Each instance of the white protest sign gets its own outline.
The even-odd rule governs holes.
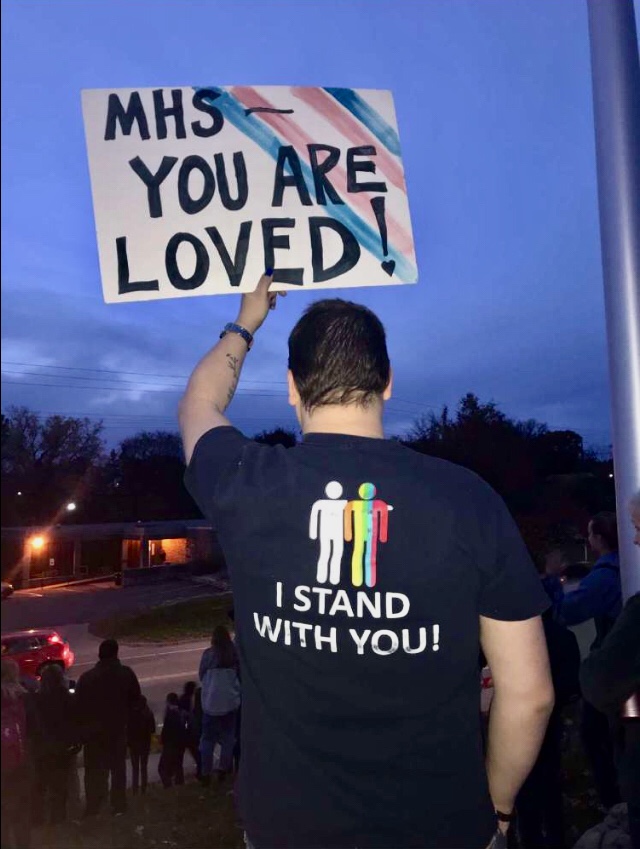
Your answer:
[[[83,90],[82,98],[104,298],[108,303],[251,291],[266,268],[273,268],[276,288],[326,288],[413,283],[417,280],[415,253],[393,99],[390,91],[333,88],[231,87]]]

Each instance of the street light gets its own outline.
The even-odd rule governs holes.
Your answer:
[[[66,509],[68,512],[72,512],[76,510],[77,506],[75,502],[70,502],[66,504]]]
[[[40,550],[44,547],[45,543],[44,537],[40,536],[34,536],[30,541],[31,545],[34,550]]]

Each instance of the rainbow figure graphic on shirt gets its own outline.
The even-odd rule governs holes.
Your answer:
[[[388,538],[388,516],[393,507],[380,499],[375,499],[376,489],[374,483],[362,483],[357,491],[362,500],[348,501],[344,511],[344,537],[347,542],[353,541],[352,568],[352,585],[358,587],[364,584],[368,587],[374,587],[377,579],[377,543],[386,543]]]
[[[317,566],[317,583],[326,583],[328,579],[333,586],[340,582],[341,570],[341,564],[344,548],[343,523],[344,509],[347,504],[347,499],[341,498],[344,489],[339,482],[334,480],[328,483],[325,488],[326,499],[320,499],[313,504],[311,512],[309,534],[311,540],[320,539],[320,551]]]

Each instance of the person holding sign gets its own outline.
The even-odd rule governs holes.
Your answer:
[[[368,308],[334,298],[316,303],[300,318],[289,338],[289,398],[303,430],[303,443],[290,449],[259,444],[243,436],[225,416],[255,336],[276,302],[270,269],[253,292],[243,295],[237,320],[223,328],[219,341],[194,370],[181,403],[179,417],[188,467],[185,483],[207,517],[216,525],[231,575],[243,691],[242,752],[239,780],[240,808],[249,846],[258,849],[382,849],[392,847],[504,847],[516,795],[536,759],[553,703],[553,690],[540,614],[549,604],[518,531],[502,500],[473,473],[384,438],[382,419],[385,401],[391,397],[392,378],[383,325]],[[492,669],[494,688],[486,762],[482,753],[477,666],[480,645]],[[338,530],[318,525],[319,513],[335,500],[352,528],[330,553],[326,545]],[[355,581],[349,567],[357,561]]]

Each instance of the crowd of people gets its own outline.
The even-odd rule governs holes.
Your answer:
[[[100,644],[97,664],[80,677],[73,692],[60,666],[46,665],[38,682],[22,681],[17,663],[6,657],[2,661],[2,849],[24,849],[29,846],[32,826],[61,823],[68,817],[70,797],[78,796],[78,753],[83,752],[84,780],[84,818],[94,817],[104,809],[108,798],[112,814],[118,816],[127,811],[127,757],[131,764],[131,794],[146,793],[149,781],[149,760],[157,722],[133,670],[120,661],[118,642],[109,638]],[[230,632],[223,624],[214,629],[210,647],[204,652],[200,666],[200,683],[187,681],[181,694],[168,693],[159,738],[161,750],[157,773],[166,789],[185,783],[184,759],[187,752],[194,760],[196,778],[208,786],[215,771],[221,783],[238,768],[239,746],[240,679],[236,651]],[[217,742],[221,747],[219,764],[214,772],[214,750]]]
[[[581,735],[603,811],[624,799],[628,801],[630,829],[638,845],[638,721],[626,723],[619,717],[623,701],[636,684],[628,681],[640,641],[640,596],[633,597],[622,614],[620,579],[617,567],[617,527],[615,514],[598,514],[589,524],[589,540],[598,560],[577,589],[566,593],[560,581],[564,561],[553,551],[547,558],[541,579],[552,603],[542,617],[556,699],[538,758],[517,797],[518,836],[523,849],[566,846],[562,777],[563,710],[584,695],[581,704]],[[118,660],[118,643],[107,639],[100,645],[98,664],[81,677],[73,694],[59,665],[45,667],[37,690],[23,688],[15,662],[2,659],[2,847],[26,847],[31,825],[64,821],[68,800],[77,779],[77,755],[84,747],[86,817],[98,814],[109,792],[112,813],[119,814],[126,810],[126,757],[130,757],[132,794],[145,793],[148,785],[148,763],[157,723],[133,671]],[[192,757],[198,779],[206,786],[212,781],[215,744],[221,746],[217,775],[220,782],[237,770],[240,750],[239,728],[241,695],[238,657],[229,630],[221,624],[213,632],[211,646],[204,651],[199,668],[199,682],[187,681],[181,693],[168,693],[160,734],[161,754],[157,771],[165,789],[185,783],[184,755]],[[582,665],[576,636],[568,627],[593,619],[597,635],[587,659]],[[620,670],[625,661],[631,666],[625,677]]]
[[[555,703],[537,760],[517,797],[518,832],[523,849],[554,848],[563,849],[566,845],[563,792],[563,715],[569,704],[578,703],[580,736],[601,809],[604,813],[624,800],[628,807],[629,827],[635,846],[640,845],[640,786],[640,752],[638,748],[638,722],[635,716],[626,722],[621,716],[624,701],[640,688],[640,594],[632,597],[623,611],[619,564],[617,519],[615,513],[599,513],[588,524],[588,542],[597,560],[575,589],[568,590],[562,583],[568,563],[561,550],[554,548],[548,553],[542,571],[542,581],[551,603],[542,616],[555,695]],[[570,628],[590,621],[594,623],[595,636],[587,657],[582,664],[577,638]],[[632,519],[638,529],[635,542],[640,546],[640,503],[631,505]],[[626,640],[622,646],[619,628]]]
[[[224,625],[216,628],[200,662],[199,680],[166,697],[159,776],[167,789],[184,782],[184,756],[190,751],[201,783],[212,783],[215,745],[221,746],[217,776],[222,783],[237,765],[242,701],[242,767],[239,771],[239,810],[248,849],[425,849],[505,849],[516,837],[525,849],[561,849],[566,845],[562,777],[563,710],[573,701],[581,705],[580,733],[603,811],[625,800],[632,849],[640,849],[640,592],[623,602],[616,515],[599,513],[589,522],[589,541],[597,561],[574,591],[563,585],[564,559],[551,551],[540,576],[504,501],[483,481],[468,470],[385,439],[382,416],[393,382],[383,323],[366,307],[336,299],[315,303],[301,317],[289,337],[289,397],[305,437],[291,450],[246,439],[225,416],[254,336],[275,304],[270,268],[252,293],[244,294],[236,323],[226,325],[215,346],[194,369],[180,408],[187,487],[220,536],[234,589],[236,644]],[[104,640],[96,666],[81,676],[73,699],[58,672],[45,675],[37,693],[25,694],[12,663],[2,660],[2,837],[8,848],[28,846],[29,819],[20,801],[37,791],[39,817],[60,819],[78,746],[84,746],[86,817],[99,813],[108,795],[115,816],[126,810],[126,752],[131,751],[134,792],[145,792],[154,722],[133,671],[119,662],[117,642]],[[479,663],[490,667],[494,693],[484,739],[479,715]],[[593,619],[597,637],[583,663],[572,627]],[[640,546],[640,492],[630,506]]]
[[[596,515],[589,524],[589,541],[597,559],[591,571],[575,590],[566,592],[561,579],[567,561],[554,548],[546,559],[541,579],[552,605],[542,615],[556,700],[537,759],[516,799],[519,843],[525,849],[562,849],[566,844],[562,779],[563,719],[565,707],[580,700],[581,736],[603,811],[624,799],[628,804],[630,830],[637,847],[639,821],[638,717],[628,722],[620,717],[624,701],[638,684],[637,654],[640,643],[640,596],[634,596],[622,611],[616,516],[610,513]],[[126,811],[127,753],[131,763],[131,793],[145,793],[149,779],[147,769],[157,722],[133,670],[119,662],[117,641],[105,640],[99,647],[99,662],[81,677],[73,694],[60,666],[47,665],[37,688],[22,686],[17,665],[9,659],[2,659],[2,847],[27,847],[32,825],[65,821],[69,797],[77,781],[77,754],[84,749],[85,817],[97,815],[109,794],[112,813],[118,815]],[[238,658],[231,634],[224,625],[218,625],[199,663],[199,682],[186,681],[182,693],[168,693],[159,739],[162,750],[157,771],[165,789],[185,782],[184,757],[188,753],[194,762],[196,778],[206,787],[214,774],[214,748],[220,746],[217,780],[222,782],[239,768],[241,687]],[[577,639],[570,627],[593,619],[597,633],[588,658],[581,664]],[[635,518],[640,529],[640,503]]]

